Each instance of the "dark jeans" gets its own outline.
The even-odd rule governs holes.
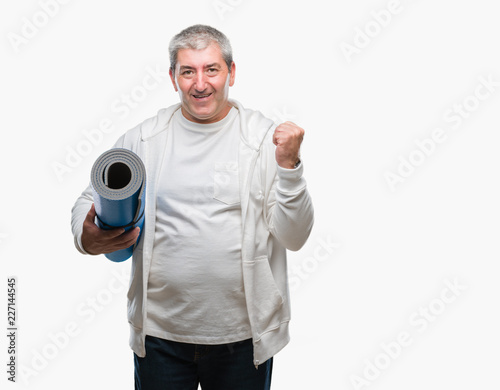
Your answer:
[[[197,390],[200,383],[202,390],[270,390],[272,365],[272,358],[256,368],[253,363],[253,347],[251,339],[234,343],[219,345],[207,345],[189,344],[170,341],[146,335],[146,356],[141,358],[134,354],[135,374],[135,390]]]

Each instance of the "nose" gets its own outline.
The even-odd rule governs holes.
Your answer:
[[[194,88],[199,92],[203,92],[207,87],[207,81],[206,77],[207,77],[204,72],[197,72],[197,74],[195,80]]]

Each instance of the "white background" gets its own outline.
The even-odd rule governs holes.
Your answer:
[[[289,255],[292,285],[292,342],[276,356],[272,389],[498,389],[500,317],[498,313],[500,209],[499,166],[500,86],[482,87],[479,79],[500,81],[500,24],[493,0],[401,0],[388,15],[388,1],[292,1],[236,0],[173,2],[154,0],[128,1],[67,1],[48,12],[41,5],[50,1],[3,2],[0,9],[1,31],[1,205],[0,234],[2,310],[2,389],[7,381],[6,277],[17,276],[17,384],[18,389],[133,389],[133,358],[128,345],[125,288],[116,275],[128,274],[130,263],[114,264],[102,257],[81,256],[74,248],[70,227],[70,208],[88,182],[91,165],[125,131],[178,99],[167,77],[169,38],[192,23],[208,23],[226,33],[233,44],[237,80],[230,96],[278,121],[291,119],[307,130],[302,152],[306,177],[316,210],[316,225],[305,248]],[[107,118],[115,127],[91,145],[84,134]],[[426,156],[415,145],[429,138],[437,127],[445,134]],[[144,95],[138,94],[149,69],[159,69],[158,84]],[[121,96],[134,90],[140,101],[129,112],[119,111]],[[68,165],[68,155],[79,147],[86,155]],[[391,188],[387,179],[388,172],[401,179]],[[402,333],[407,342],[398,348],[395,343]],[[350,45],[356,50],[349,55],[342,50]],[[460,117],[451,111],[465,106]]]

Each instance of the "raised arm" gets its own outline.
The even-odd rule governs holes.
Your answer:
[[[298,250],[303,246],[310,234],[314,220],[314,212],[311,198],[307,190],[306,182],[303,176],[303,165],[300,161],[299,153],[304,133],[303,129],[291,122],[286,122],[276,127],[273,137],[273,142],[276,146],[275,159],[278,166],[274,186],[274,190],[268,198],[268,222],[271,233],[289,250]]]

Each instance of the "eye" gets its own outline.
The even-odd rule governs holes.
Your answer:
[[[185,70],[181,72],[181,75],[186,76],[191,76],[195,73],[191,70]]]
[[[219,71],[218,70],[217,68],[209,68],[208,70],[207,68],[207,73],[210,74],[215,74]]]

